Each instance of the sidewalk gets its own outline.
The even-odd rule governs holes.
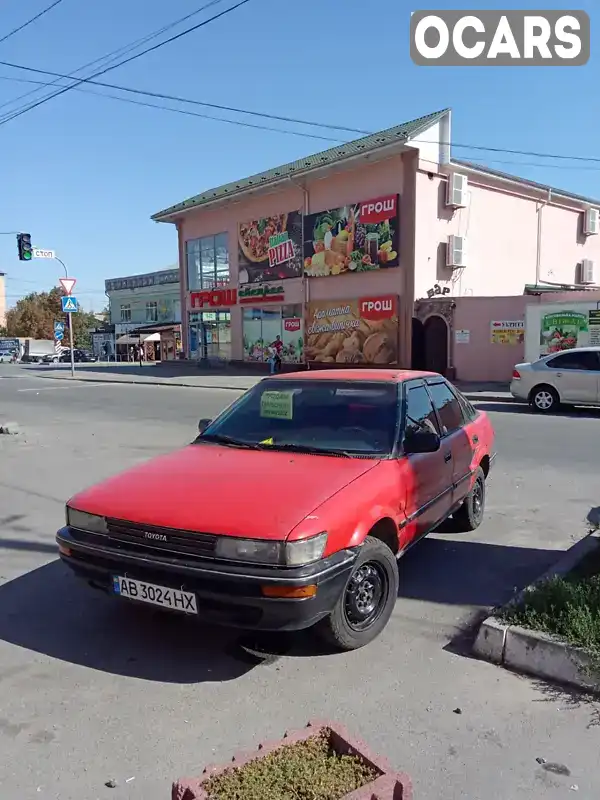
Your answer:
[[[222,370],[213,372],[201,371],[196,367],[185,365],[169,366],[165,365],[123,366],[112,364],[77,365],[75,378],[71,378],[70,369],[44,368],[28,368],[27,371],[39,377],[61,380],[67,380],[114,383],[140,384],[237,391],[242,392],[252,387],[267,375],[263,374],[240,374],[244,370],[234,371]],[[457,385],[470,400],[493,402],[506,402],[512,400],[507,384],[475,383],[465,383],[457,382]]]

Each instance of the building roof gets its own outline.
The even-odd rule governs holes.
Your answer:
[[[175,214],[205,205],[225,198],[234,197],[257,188],[274,184],[286,178],[336,164],[357,156],[375,152],[394,143],[407,142],[440,120],[450,109],[445,109],[430,114],[340,145],[252,176],[211,189],[156,213],[151,218],[156,221],[163,221]]]
[[[493,169],[475,162],[459,159],[451,158],[451,164],[471,169],[500,178],[523,184],[531,187],[548,191],[549,190],[555,195],[562,197],[576,200],[579,202],[589,204],[596,206],[600,206],[600,200],[579,195],[572,192],[536,182],[519,176]]]

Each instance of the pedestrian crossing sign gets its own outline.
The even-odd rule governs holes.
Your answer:
[[[62,313],[73,313],[78,311],[78,306],[77,299],[70,295],[61,297],[62,307]]]

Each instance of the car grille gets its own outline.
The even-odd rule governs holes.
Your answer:
[[[168,558],[179,557],[187,560],[191,559],[214,558],[217,536],[213,534],[200,533],[135,523],[113,519],[106,519],[108,535],[93,534],[75,529],[71,531],[74,538],[83,542],[95,543],[118,551],[149,556],[160,554]]]

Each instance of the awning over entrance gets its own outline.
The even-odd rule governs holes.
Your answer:
[[[116,345],[133,345],[148,342],[155,342],[160,341],[160,333],[143,334],[135,335],[131,333],[120,336],[116,341]]]

